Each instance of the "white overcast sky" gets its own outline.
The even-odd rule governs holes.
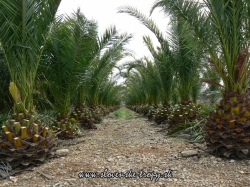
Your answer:
[[[131,41],[127,48],[133,50],[136,58],[140,58],[144,56],[151,56],[147,49],[143,43],[142,36],[145,35],[149,35],[153,39],[155,45],[158,45],[157,41],[152,33],[135,18],[127,14],[118,14],[117,12],[119,7],[126,5],[130,6],[135,7],[149,17],[149,12],[151,7],[155,0],[62,0],[57,14],[69,14],[74,11],[79,7],[84,14],[88,19],[93,19],[97,21],[99,25],[99,32],[102,33],[104,29],[111,25],[116,25],[117,29],[121,32],[125,32],[133,34],[134,37]],[[167,28],[168,18],[157,8],[151,16],[151,17],[156,23],[160,30],[165,33]]]

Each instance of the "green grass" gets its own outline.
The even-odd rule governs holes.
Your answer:
[[[134,118],[134,113],[130,110],[124,107],[121,107],[121,108],[117,110],[114,112],[113,113],[116,119],[120,118],[124,118],[128,120]]]

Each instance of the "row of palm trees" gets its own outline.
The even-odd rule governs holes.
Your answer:
[[[126,102],[128,104],[145,104],[147,103],[155,105],[161,103],[166,106],[172,103],[176,103],[180,100],[181,103],[196,102],[198,97],[199,89],[201,85],[197,81],[201,68],[200,62],[202,58],[202,51],[199,50],[199,45],[194,38],[190,29],[187,24],[182,24],[181,18],[172,19],[171,24],[172,25],[171,29],[166,36],[159,30],[154,21],[148,18],[136,9],[128,6],[126,7],[121,7],[119,11],[121,13],[126,13],[136,18],[150,30],[151,30],[156,37],[160,45],[156,49],[153,45],[152,40],[149,36],[144,36],[143,40],[148,49],[153,57],[152,60],[145,58],[137,60],[131,63],[125,64],[124,68],[128,71],[123,75],[127,78],[126,85],[129,95]],[[142,86],[138,86],[139,83]],[[140,94],[140,97],[136,96]]]
[[[103,34],[98,35],[98,24],[96,21],[87,19],[79,9],[70,15],[64,16],[55,16],[61,0],[41,0],[21,1],[15,0],[13,1],[0,1],[0,28],[1,32],[0,41],[0,53],[1,61],[9,72],[9,89],[11,97],[14,102],[14,114],[10,119],[3,123],[2,127],[3,131],[0,137],[0,156],[1,160],[8,160],[13,167],[17,167],[21,165],[27,166],[31,164],[39,163],[50,154],[56,143],[56,130],[60,138],[72,138],[76,135],[78,122],[91,122],[90,115],[90,109],[106,114],[104,107],[97,108],[98,105],[104,105],[107,107],[115,106],[120,104],[120,87],[110,76],[118,61],[128,55],[125,46],[133,36],[119,33],[114,26],[107,28]],[[50,124],[50,129],[34,116],[44,108],[46,109],[51,108],[57,112],[57,117],[54,124]],[[71,110],[75,108],[75,112]]]
[[[154,50],[148,39],[144,38],[144,41],[148,47],[153,57],[152,63],[146,59],[140,60],[133,65],[129,65],[128,70],[136,69],[134,72],[126,75],[128,77],[126,83],[128,91],[127,104],[167,104],[177,102],[176,93],[180,98],[180,102],[184,103],[191,102],[196,102],[200,87],[199,80],[210,84],[210,91],[215,90],[214,86],[218,86],[222,94],[222,99],[208,117],[207,122],[204,128],[205,132],[205,138],[208,149],[211,153],[220,156],[245,158],[250,156],[250,128],[249,124],[250,118],[250,109],[248,93],[249,65],[249,37],[250,32],[249,23],[250,17],[249,0],[227,0],[223,1],[213,0],[194,1],[184,0],[158,0],[152,5],[151,14],[156,8],[160,8],[165,14],[170,16],[171,20],[171,30],[168,34],[169,38],[164,38],[153,22],[135,9],[130,7],[121,7],[119,13],[126,13],[135,17],[155,34],[161,46]],[[168,89],[168,96],[164,97],[164,92],[162,88]],[[166,74],[173,75],[166,78]],[[160,71],[164,72],[162,77]],[[158,68],[160,63],[162,68]],[[152,94],[156,97],[151,98]],[[166,66],[167,71],[163,69]],[[166,98],[172,98],[172,101]]]

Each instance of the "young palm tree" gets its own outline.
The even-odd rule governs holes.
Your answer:
[[[94,52],[91,58],[89,58],[89,65],[86,69],[84,75],[84,81],[81,85],[78,90],[77,106],[74,112],[74,116],[80,121],[83,126],[87,126],[89,128],[97,128],[93,125],[93,121],[92,117],[97,119],[106,114],[107,114],[105,107],[102,104],[101,98],[102,90],[109,81],[113,68],[116,67],[117,62],[123,58],[128,54],[125,46],[129,41],[131,39],[131,35],[125,34],[120,34],[115,27],[111,27],[106,29],[106,31],[101,36],[97,38],[96,43],[97,45]]]
[[[56,140],[52,134],[48,132],[48,127],[39,126],[40,121],[34,119],[33,112],[34,112],[33,99],[34,81],[36,77],[37,69],[40,62],[51,24],[53,20],[61,0],[36,0],[22,1],[16,0],[10,1],[0,0],[0,29],[1,33],[0,37],[1,47],[7,64],[11,79],[10,91],[15,103],[15,114],[12,119],[6,121],[2,127],[5,133],[0,140],[0,147],[1,151],[0,156],[0,160],[8,160],[13,167],[21,165],[26,166],[32,164],[40,164],[52,149]]]
[[[197,44],[188,25],[183,22],[180,17],[173,17],[171,21],[171,31],[167,33],[169,36],[165,38],[159,30],[154,22],[141,13],[137,9],[127,6],[119,8],[119,13],[126,13],[136,18],[151,31],[152,31],[158,40],[160,44],[160,51],[155,50],[149,37],[144,37],[144,41],[152,55],[157,68],[159,69],[159,76],[161,76],[162,84],[163,82],[162,88],[164,88],[164,92],[163,103],[167,105],[171,97],[173,84],[173,77],[175,76],[178,82],[178,86],[179,94],[181,98],[181,103],[185,104],[189,104],[191,101],[191,97],[192,93],[197,96],[194,91],[198,91],[196,81],[197,83],[199,64],[201,54],[199,51],[195,50],[198,45]]]
[[[166,106],[169,107],[172,92],[173,84],[174,71],[173,70],[173,61],[174,61],[172,52],[170,48],[169,43],[162,33],[158,28],[154,21],[146,17],[146,16],[136,9],[132,7],[128,6],[123,6],[125,7],[120,7],[118,12],[121,13],[126,13],[136,18],[153,33],[157,39],[160,45],[160,46],[155,49],[152,43],[152,41],[150,37],[146,36],[143,37],[144,43],[145,43],[153,58],[153,62],[155,65],[156,75],[158,82],[161,86],[157,89],[159,89],[161,93],[161,103]]]
[[[250,156],[250,135],[249,131],[250,115],[250,104],[247,91],[248,90],[249,64],[248,54],[249,50],[249,23],[250,19],[249,14],[249,2],[245,0],[229,0],[225,1],[211,0],[205,0],[201,3],[197,1],[179,0],[157,0],[152,8],[152,12],[157,7],[161,7],[167,13],[181,17],[188,22],[193,31],[196,38],[203,46],[205,51],[209,54],[208,59],[208,63],[215,68],[223,82],[223,88],[222,99],[216,109],[212,111],[205,126],[207,146],[212,154],[229,157],[233,156],[245,158]],[[203,79],[202,81],[222,86],[217,82],[211,80]]]
[[[119,11],[121,13],[127,13],[132,16],[136,18],[144,25],[150,30],[154,33],[160,44],[160,46],[157,51],[153,48],[152,43],[149,37],[144,37],[144,41],[146,44],[153,57],[158,76],[160,77],[158,82],[162,84],[160,88],[162,95],[162,104],[168,107],[171,96],[173,91],[174,79],[179,83],[174,85],[179,87],[177,89],[180,95],[181,105],[173,111],[174,115],[171,115],[169,121],[170,124],[174,124],[191,120],[195,118],[197,113],[196,108],[192,105],[191,96],[193,96],[194,100],[197,100],[198,93],[200,84],[196,84],[199,76],[198,73],[200,57],[201,55],[195,49],[197,46],[191,31],[187,24],[182,21],[180,17],[173,17],[171,23],[172,27],[170,32],[168,32],[169,37],[165,38],[151,19],[149,19],[144,15],[134,8],[128,6],[126,7],[121,7]],[[156,121],[159,123],[168,116],[169,112],[164,108],[157,112],[160,119]]]
[[[137,98],[136,103],[132,103],[135,104],[143,104],[156,105],[156,107],[159,103],[160,97],[160,86],[159,77],[156,70],[157,70],[154,66],[150,61],[146,59],[147,60],[138,60],[133,63],[124,64],[127,69],[128,73],[128,78],[126,82],[125,82],[130,89],[133,89],[129,92],[128,93],[127,98],[129,99],[126,104],[129,104],[131,99],[135,99],[136,97],[132,96],[135,94],[135,96],[139,94],[141,95],[141,98]],[[137,94],[134,93],[137,92]]]
[[[32,113],[33,109],[33,103],[32,94],[37,70],[45,44],[46,43],[49,29],[58,7],[61,1],[59,0],[42,0],[20,1],[16,0],[12,1],[8,1],[0,0],[0,8],[1,12],[0,23],[1,37],[0,35],[1,46],[8,66],[12,81],[17,85],[20,93],[20,98],[26,110]]]
[[[78,105],[81,105],[84,101],[88,100],[88,105],[93,106],[98,105],[98,94],[101,86],[107,79],[111,73],[112,69],[116,67],[117,62],[129,54],[125,48],[125,46],[130,40],[132,36],[127,34],[120,34],[115,27],[107,28],[103,35],[97,39],[97,45],[96,54],[90,59],[89,64],[90,64],[86,70],[83,83],[78,91],[79,92]]]
[[[83,81],[86,68],[89,66],[89,62],[85,59],[88,59],[88,55],[91,55],[96,44],[97,30],[97,25],[94,21],[90,21],[78,10],[70,16],[67,16],[64,21],[59,21],[54,23],[51,29],[50,38],[46,46],[46,50],[44,56],[43,66],[47,65],[47,69],[44,76],[47,78],[51,94],[53,97],[55,109],[58,113],[56,125],[59,129],[64,131],[58,135],[62,138],[71,138],[76,134],[76,129],[69,119],[70,109],[72,102],[72,97],[76,95],[77,91],[76,91]]]
[[[199,87],[196,87],[200,84],[196,84],[199,77],[198,70],[199,70],[201,54],[196,50],[200,48],[197,44],[188,25],[178,17],[173,17],[171,23],[171,31],[167,33],[170,35],[168,39],[172,48],[172,53],[174,57],[174,67],[177,84],[180,97],[180,104],[186,105],[193,102],[191,96],[194,94],[198,95],[193,91],[198,91]]]
[[[116,85],[116,82],[114,81],[107,80],[101,87],[100,91],[98,95],[98,103],[100,103],[104,105],[105,106],[117,106],[121,104],[121,99],[122,89],[123,89],[121,85]]]
[[[173,67],[172,54],[163,50],[161,47],[154,48],[153,45],[151,38],[145,36],[144,35],[143,40],[151,54],[153,58],[153,60],[152,65],[147,67],[151,67],[151,69],[148,68],[148,72],[151,77],[151,78],[155,80],[154,84],[158,86],[158,88],[160,96],[160,101],[162,105],[168,108],[170,104],[173,87],[173,81],[174,73]],[[150,61],[146,59],[146,63]],[[147,64],[151,64],[151,61],[150,63]]]

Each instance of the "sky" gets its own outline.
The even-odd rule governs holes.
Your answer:
[[[151,37],[155,46],[159,44],[158,43],[154,35],[143,25],[135,18],[127,14],[123,13],[117,13],[119,7],[127,5],[131,6],[136,8],[143,13],[148,16],[153,3],[156,1],[154,0],[62,0],[62,1],[59,7],[58,14],[69,14],[74,11],[79,7],[85,16],[89,19],[93,19],[97,21],[99,26],[99,33],[103,33],[105,29],[114,24],[118,30],[122,33],[126,32],[133,35],[133,38],[127,47],[129,49],[133,51],[136,59],[141,58],[145,56],[150,57],[150,54],[143,42],[142,36],[146,35]],[[156,9],[150,17],[155,22],[158,27],[164,34],[167,29],[168,25],[168,19],[160,9]],[[122,61],[129,61],[130,59],[128,58]]]

